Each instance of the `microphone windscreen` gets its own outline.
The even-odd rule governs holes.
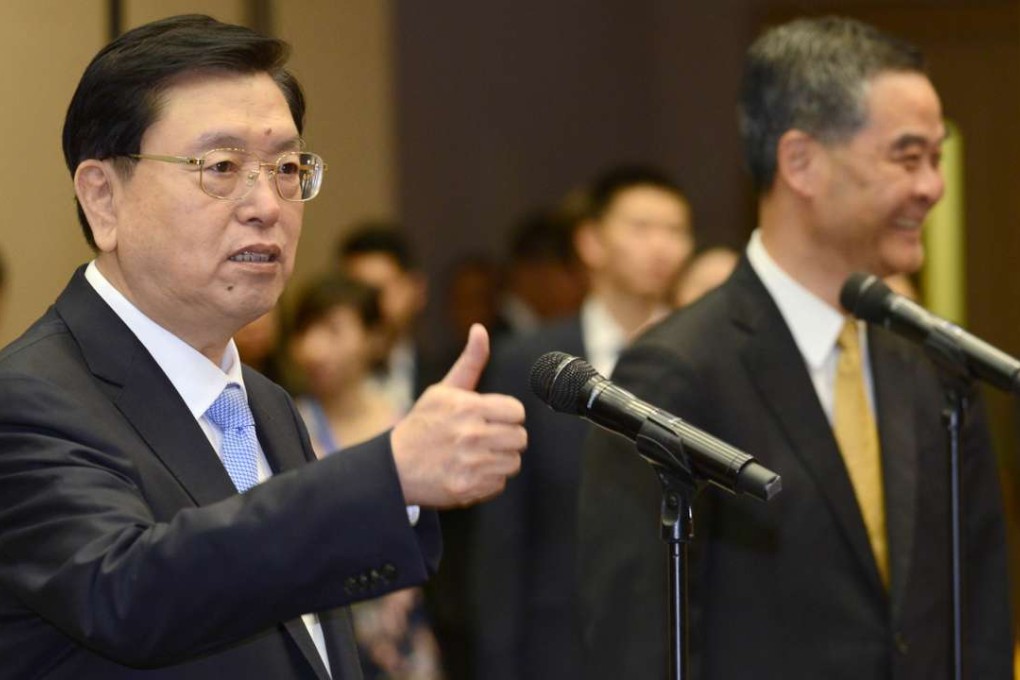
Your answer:
[[[582,388],[592,378],[598,376],[598,372],[582,359],[562,352],[550,352],[541,356],[533,365],[530,376],[530,387],[535,394],[555,411],[576,414],[583,414],[583,405],[581,397]]]
[[[873,275],[857,272],[848,277],[840,292],[840,304],[856,318],[875,323],[882,323],[885,316],[887,300],[892,293],[891,289],[880,279]]]

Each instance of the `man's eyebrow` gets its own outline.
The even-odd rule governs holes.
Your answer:
[[[218,148],[232,148],[247,149],[247,140],[232,134],[215,131],[202,134],[196,141],[194,147],[197,150],[205,151]],[[270,148],[270,152],[277,153],[285,151],[303,149],[305,142],[300,136],[293,136],[280,141]]]
[[[271,149],[275,152],[279,152],[304,149],[305,145],[305,141],[299,136],[294,136],[279,143]]]
[[[901,151],[908,148],[916,146],[930,146],[931,143],[928,137],[916,134],[906,133],[897,138],[893,143],[891,147],[893,151]],[[948,128],[936,142],[936,145],[943,143],[949,138],[950,134]]]
[[[234,135],[216,131],[205,133],[198,137],[193,147],[198,150],[206,150],[218,148],[244,148],[245,141]]]

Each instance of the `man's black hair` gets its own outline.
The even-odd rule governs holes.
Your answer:
[[[299,133],[303,130],[305,102],[299,83],[284,67],[290,52],[290,46],[283,41],[261,35],[245,27],[223,23],[205,15],[181,15],[149,23],[125,33],[102,49],[93,59],[84,72],[68,108],[63,129],[63,149],[66,163],[72,177],[80,163],[88,159],[120,159],[127,154],[139,153],[143,134],[158,118],[164,103],[161,94],[185,73],[268,74],[276,81],[285,97]],[[78,204],[78,218],[90,247],[97,248],[84,211]],[[127,175],[133,170],[133,163],[125,159],[118,162],[118,169]]]

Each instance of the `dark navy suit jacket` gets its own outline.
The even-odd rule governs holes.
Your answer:
[[[503,495],[477,509],[473,561],[478,660],[476,677],[491,680],[570,680],[581,678],[580,644],[575,595],[577,499],[580,477],[582,445],[589,428],[579,417],[554,412],[537,398],[529,388],[530,369],[537,358],[548,351],[560,351],[584,357],[586,353],[579,316],[542,327],[529,335],[507,340],[491,360],[482,389],[516,396],[525,406],[529,442],[519,476],[510,480]]]
[[[144,347],[87,283],[80,268],[50,311],[0,355],[0,678],[6,678],[326,678],[326,670],[299,615],[319,611],[334,680],[361,678],[346,604],[420,582],[437,566],[440,542],[434,513],[424,513],[416,529],[409,525],[387,435],[316,463],[303,425],[289,397],[279,387],[245,367],[244,378],[260,441],[275,476],[242,495],[237,494],[216,454],[177,392]]]
[[[748,452],[782,476],[783,491],[769,504],[707,488],[696,498],[690,572],[692,677],[699,680],[762,679],[930,680],[950,677],[949,506],[947,448],[941,419],[944,397],[937,372],[919,349],[879,328],[869,327],[868,336],[883,464],[891,571],[889,592],[883,587],[847,471],[801,355],[779,310],[745,258],[726,284],[653,328],[624,352],[614,372],[613,382]],[[580,530],[581,591],[587,678],[660,678],[666,670],[667,559],[659,533],[660,491],[656,475],[625,440],[595,432],[587,448],[581,489]],[[965,656],[970,678],[1004,680],[1011,677],[1011,643],[1003,514],[996,467],[980,405],[975,401],[966,419],[962,443],[966,610]]]

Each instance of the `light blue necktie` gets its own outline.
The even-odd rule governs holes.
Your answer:
[[[222,461],[236,488],[242,493],[258,483],[258,460],[259,452],[253,416],[241,387],[235,383],[229,383],[205,413],[206,417],[220,428],[223,434],[221,445]]]

